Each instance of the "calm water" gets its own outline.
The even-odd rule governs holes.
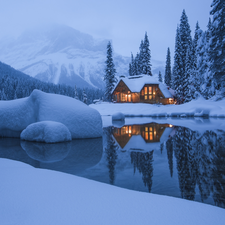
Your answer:
[[[21,161],[37,168],[49,169],[81,176],[90,179],[133,190],[153,193],[177,197],[206,203],[225,208],[225,131],[220,129],[198,131],[194,131],[188,128],[167,124],[147,123],[145,124],[127,125],[119,127],[105,127],[103,138],[94,139],[76,140],[68,143],[52,144],[45,144],[26,142],[22,142],[18,139],[4,138],[0,139],[0,158],[6,158]]]

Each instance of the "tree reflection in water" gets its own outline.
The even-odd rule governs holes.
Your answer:
[[[225,207],[225,131],[207,131],[202,134],[184,127],[177,127],[176,135],[173,138],[173,140],[168,140],[167,143],[168,148],[169,149],[172,141],[174,143],[173,150],[174,148],[175,155],[177,162],[177,167],[180,191],[181,193],[181,197],[187,199],[194,200],[195,196],[195,190],[197,185],[200,192],[201,198],[202,203],[210,196],[211,192],[216,206]],[[170,159],[169,164],[170,166],[171,161]]]
[[[152,166],[153,160],[153,154],[153,150],[148,152],[142,153],[144,152],[132,152],[130,153],[131,161],[134,167],[134,173],[136,172],[136,168],[142,175],[142,179],[144,183],[145,187],[147,184],[148,190],[150,193],[151,191],[152,186],[153,168],[153,164]]]

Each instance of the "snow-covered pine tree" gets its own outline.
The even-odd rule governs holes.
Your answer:
[[[82,98],[83,96],[83,101],[86,105],[87,103],[87,99],[88,101],[87,96],[85,90],[86,89],[83,89]]]
[[[158,81],[161,82],[163,82],[162,77],[161,71],[159,71],[158,77]]]
[[[223,0],[213,0],[212,4],[211,5],[212,9],[210,13],[213,17],[212,25],[211,30],[210,49],[209,53],[210,61],[210,69],[216,81],[216,89],[221,91],[222,95],[225,96],[225,1]]]
[[[144,44],[142,39],[141,42],[139,49],[140,50],[139,53],[137,61],[138,72],[138,76],[140,74],[142,74],[143,70],[143,54],[144,56],[143,51],[143,46]]]
[[[142,74],[151,75],[152,77],[151,66],[151,62],[150,64],[151,58],[151,52],[149,46],[149,42],[147,34],[147,33],[146,31],[145,36],[142,48],[142,64],[141,66],[142,70]]]
[[[188,48],[191,46],[192,42],[190,26],[188,22],[188,18],[185,12],[185,10],[183,10],[182,15],[180,21],[180,38],[182,49],[181,54],[182,66],[184,71],[185,69],[186,56]]]
[[[116,73],[115,65],[114,64],[112,54],[112,46],[110,41],[107,46],[107,60],[105,61],[106,65],[105,72],[104,80],[106,84],[105,93],[106,102],[107,101],[112,101],[112,91],[117,81],[117,79],[115,75]]]
[[[78,100],[79,100],[79,99],[76,86],[75,84],[74,93],[74,98]]]
[[[166,61],[165,74],[164,81],[167,86],[171,87],[171,59],[170,52],[170,48],[167,49]]]
[[[190,46],[187,51],[186,58],[185,66],[184,81],[183,92],[184,90],[184,102],[188,102],[192,100],[193,98],[193,96],[191,94],[191,87],[190,78],[193,67],[192,60],[192,50]]]
[[[141,74],[140,69],[139,60],[140,62],[139,58],[139,54],[138,52],[134,60],[134,64],[133,75],[137,75]]]
[[[133,53],[131,53],[131,61],[130,66],[131,64],[130,70],[130,74],[128,75],[132,76],[136,74],[134,74],[135,69],[134,60]]]
[[[175,41],[175,45],[174,62],[173,70],[172,83],[172,87],[176,92],[176,96],[178,104],[182,102],[182,98],[183,96],[181,91],[182,91],[180,87],[183,82],[182,81],[183,68],[182,66],[181,53],[182,49],[180,35],[180,30],[178,26],[177,28]]]

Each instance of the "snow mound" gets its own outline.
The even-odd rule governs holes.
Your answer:
[[[125,115],[122,113],[119,112],[112,115],[112,121],[124,121],[125,119]]]
[[[69,130],[73,139],[80,138],[94,138],[102,136],[102,123],[101,116],[98,111],[75,99],[69,97],[56,94],[48,94],[38,90],[34,90],[29,97],[21,99],[8,101],[0,101],[0,136],[11,137],[20,137],[21,132],[29,125],[33,123],[44,121],[53,121],[61,123],[65,125]]]
[[[44,122],[39,122],[31,124],[24,130],[22,132],[20,136],[20,137],[22,140],[31,141],[41,142],[52,143],[68,141],[70,141],[72,140],[70,131],[68,129],[64,124],[58,122],[48,121],[42,121]]]

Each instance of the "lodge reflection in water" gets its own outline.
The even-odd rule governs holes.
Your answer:
[[[126,125],[121,128],[114,128],[113,133],[113,135],[117,142],[120,146],[123,149],[127,144],[133,135],[134,136],[140,135],[146,143],[151,143],[160,142],[160,140],[165,130],[167,129],[168,132],[166,132],[167,137],[169,136],[172,131],[172,129],[171,129],[173,126],[169,124],[163,124],[151,123],[147,123],[149,124],[137,125]]]

